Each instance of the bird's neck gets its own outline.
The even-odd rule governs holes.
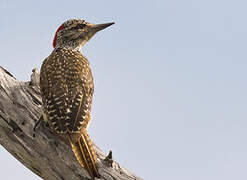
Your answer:
[[[75,48],[64,46],[57,46],[59,47],[56,46],[53,51],[54,52],[70,52],[78,54],[78,53],[83,55],[81,51],[81,48]]]
[[[81,53],[81,50],[82,46],[76,46],[65,45],[61,46],[56,46],[54,50],[60,49],[64,49],[73,51]]]
[[[57,41],[57,43],[55,48],[63,48],[71,50],[80,51],[82,47],[85,44],[86,40],[85,42],[80,39],[75,40],[71,41],[73,40],[69,40],[62,38],[58,38]]]

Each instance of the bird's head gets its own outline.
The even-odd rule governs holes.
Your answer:
[[[114,22],[102,24],[92,24],[81,19],[71,19],[66,21],[57,29],[53,42],[53,46],[54,48],[59,47],[65,47],[73,49],[80,49],[95,33],[108,27],[113,24],[114,24]]]

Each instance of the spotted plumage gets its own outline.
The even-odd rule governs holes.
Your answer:
[[[44,111],[47,116],[49,125],[53,129],[58,133],[68,133],[79,132],[82,127],[86,128],[88,123],[89,123],[90,117],[91,106],[94,88],[93,79],[91,71],[88,60],[79,52],[68,49],[62,48],[56,48],[48,58],[44,60],[41,70],[41,90],[43,93]]]
[[[80,51],[81,47],[97,32],[113,24],[113,23],[100,24],[95,25],[79,19],[73,19],[65,22],[56,31],[53,43],[54,48],[53,52],[44,61],[41,68],[40,79],[40,83],[43,106],[43,114],[51,129],[65,141],[69,141],[77,159],[80,164],[85,167],[92,178],[99,177],[97,162],[97,158],[91,141],[87,133],[87,127],[91,118],[91,108],[94,86],[92,73],[87,59]]]

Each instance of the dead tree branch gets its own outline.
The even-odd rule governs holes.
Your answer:
[[[83,179],[88,180],[91,178],[84,169],[80,167],[79,163],[76,160],[70,147],[55,137],[49,129],[43,123],[37,128],[35,136],[33,138],[33,128],[35,124],[41,116],[41,101],[38,78],[38,73],[37,69],[32,71],[31,82],[22,82],[17,80],[6,70],[0,66],[0,144],[10,153],[24,165],[37,175],[46,180],[81,180]],[[107,157],[97,146],[95,146],[97,154],[99,158],[99,170],[102,180],[141,180],[141,179],[122,167],[112,159],[111,151]]]

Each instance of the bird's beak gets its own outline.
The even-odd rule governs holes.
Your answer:
[[[89,40],[99,31],[104,29],[114,24],[114,22],[110,22],[112,23],[96,24],[91,24],[87,25],[87,30],[85,31],[78,31],[82,34],[80,35],[81,41],[81,46],[82,46]]]
[[[110,22],[112,23],[108,23],[100,24],[92,25],[90,29],[95,32],[95,33],[108,27],[114,24],[114,22]]]

